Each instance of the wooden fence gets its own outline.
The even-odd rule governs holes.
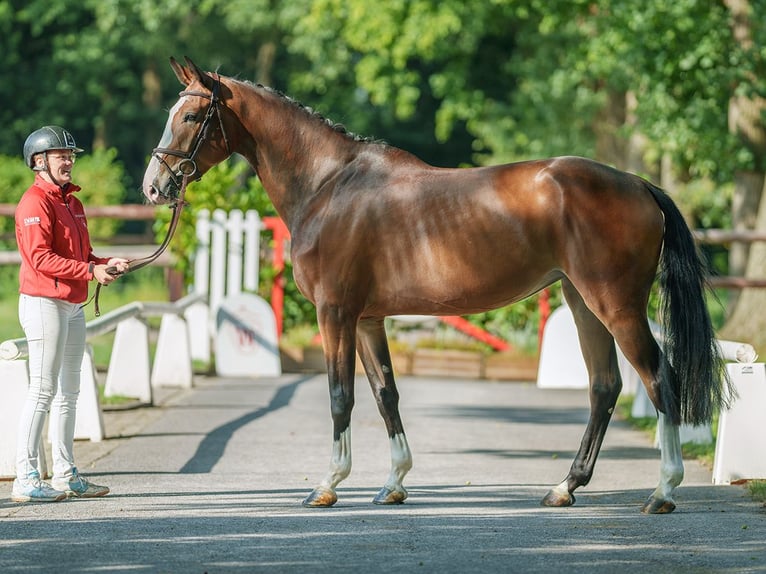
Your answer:
[[[757,242],[766,241],[766,232],[758,231],[739,231],[715,229],[709,229],[705,230],[695,230],[693,234],[696,241],[701,244],[718,245],[724,245],[734,243],[740,243],[751,244]],[[712,287],[735,289],[753,288],[761,288],[766,287],[766,279],[748,278],[737,276],[713,276],[708,279]]]

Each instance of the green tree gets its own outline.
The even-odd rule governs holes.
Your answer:
[[[729,109],[730,130],[740,143],[743,155],[748,160],[735,174],[735,194],[733,206],[734,228],[743,230],[754,229],[761,231],[766,230],[766,202],[762,200],[765,191],[766,171],[766,49],[766,23],[763,18],[766,3],[762,0],[725,0],[730,13],[730,24],[736,47],[736,67]],[[766,292],[762,289],[746,289],[736,300],[735,306],[723,331],[723,335],[730,338],[745,340],[755,345],[762,355],[766,349],[766,318],[762,312],[766,301]],[[744,271],[747,278],[766,279],[766,245],[757,242],[751,249],[741,248],[734,250],[736,272]]]
[[[114,149],[126,175],[127,201],[142,201],[136,190],[150,151],[156,143],[179,86],[166,62],[169,56],[189,55],[204,68],[267,84],[286,92],[357,133],[383,139],[436,165],[476,165],[564,154],[585,155],[653,177],[674,194],[694,225],[732,225],[739,230],[766,226],[766,216],[757,217],[766,169],[764,44],[766,39],[766,0],[645,0],[494,0],[485,3],[460,0],[188,0],[63,0],[52,4],[43,0],[0,0],[0,97],[5,104],[0,111],[0,154],[15,156],[27,134],[44,123],[66,125],[89,152]],[[738,302],[729,335],[753,341],[766,329],[752,323],[766,291],[747,291]],[[755,277],[765,269],[756,246],[749,250],[733,248],[731,268]],[[244,195],[254,193],[241,173],[237,184]]]
[[[300,37],[291,46],[313,63],[307,81],[322,83],[350,69],[372,103],[392,109],[399,118],[410,115],[425,84],[437,100],[435,131],[442,140],[462,121],[474,139],[476,164],[571,153],[586,155],[657,178],[688,210],[692,222],[728,223],[726,212],[715,222],[700,209],[714,202],[691,203],[687,189],[701,190],[708,179],[713,189],[735,181],[734,200],[743,195],[742,181],[754,172],[758,197],[763,190],[759,142],[763,123],[763,30],[766,22],[754,15],[764,13],[764,0],[733,0],[725,2],[648,0],[639,6],[634,0],[506,1],[467,4],[459,1],[414,0],[383,3],[331,0],[316,0],[297,26]],[[766,329],[750,329],[740,332],[750,341]],[[729,124],[730,115],[747,120]],[[753,315],[755,308],[745,305],[744,314]]]

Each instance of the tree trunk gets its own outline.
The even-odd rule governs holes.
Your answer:
[[[766,127],[762,119],[766,110],[766,100],[753,90],[739,90],[735,85],[729,104],[729,129],[753,155],[754,170],[740,171],[735,176],[735,186],[732,210],[732,225],[735,230],[766,230],[766,207],[761,199],[764,192],[764,173],[766,169]],[[735,338],[759,346],[756,342],[762,339],[761,355],[766,347],[766,337],[759,316],[764,315],[763,310],[766,303],[766,289],[747,289],[731,297],[729,308],[729,316],[722,333],[731,338]],[[753,13],[750,0],[724,0],[732,16],[731,21],[732,33],[740,51],[753,61],[753,70],[763,70],[763,61],[758,50],[754,46],[752,36]],[[731,276],[744,273],[746,278],[763,278],[766,271],[766,246],[762,242],[751,245],[734,243],[730,251],[729,267]],[[742,82],[756,84],[759,80],[754,76],[744,78]]]
[[[272,41],[268,41],[260,45],[257,52],[256,69],[256,82],[268,86],[272,86],[272,72],[276,54],[276,44]]]
[[[625,169],[627,143],[625,138],[620,132],[626,122],[626,105],[625,94],[609,91],[605,105],[600,109],[595,118],[593,128],[596,138],[595,146],[596,158],[600,161],[620,169]]]
[[[760,288],[749,288],[742,291],[732,312],[720,333],[721,338],[751,343],[755,347],[760,356],[766,356],[766,289]],[[750,249],[745,275],[747,278],[758,279],[766,278],[766,242],[753,243]],[[755,227],[761,230],[766,230],[766,202],[761,202],[756,218]]]
[[[764,174],[757,172],[748,172],[742,171],[735,174],[735,186],[732,204],[732,226],[734,231],[750,231],[756,228],[756,223],[762,192],[764,188]],[[731,245],[729,255],[729,274],[735,276],[743,276],[745,272],[750,246],[741,242],[736,242]]]
[[[145,108],[153,112],[160,109],[162,104],[162,82],[159,74],[157,70],[157,63],[151,58],[147,63],[142,75],[143,96],[142,97]],[[147,130],[144,135],[144,149],[153,149],[157,144],[156,135],[151,131]]]

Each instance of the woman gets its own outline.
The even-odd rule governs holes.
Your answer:
[[[92,252],[83,205],[73,194],[82,189],[71,182],[76,153],[82,152],[69,132],[59,126],[46,126],[31,133],[26,140],[23,151],[26,164],[36,173],[34,183],[22,196],[15,213],[16,238],[21,256],[19,318],[28,343],[29,391],[20,419],[17,449],[17,474],[12,491],[12,500],[18,502],[62,500],[68,496],[87,497],[105,496],[109,491],[109,487],[96,485],[80,475],[74,463],[73,450],[77,398],[79,393],[81,364],[85,349],[86,329],[82,303],[88,298],[88,281],[95,280],[106,286],[127,270],[127,260],[119,258],[108,259],[95,256]],[[39,469],[39,447],[46,415],[53,403],[56,407],[51,422],[53,470],[52,485],[43,482]],[[106,271],[111,265],[118,271],[113,275]]]

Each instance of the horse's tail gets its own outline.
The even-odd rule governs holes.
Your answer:
[[[648,188],[665,216],[664,243],[660,260],[661,316],[664,339],[663,349],[670,364],[669,373],[666,365],[660,375],[660,388],[664,411],[674,423],[704,424],[710,422],[715,410],[729,404],[734,392],[723,364],[706,304],[705,293],[708,287],[706,276],[707,267],[701,258],[691,233],[679,210],[667,193],[648,183]]]

